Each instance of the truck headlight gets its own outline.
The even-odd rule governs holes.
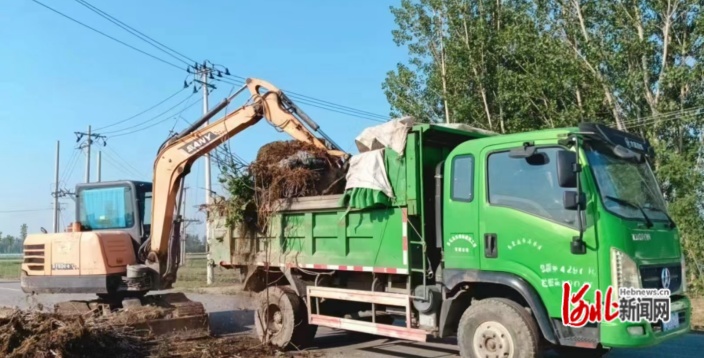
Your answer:
[[[642,288],[640,274],[637,265],[633,259],[623,252],[615,248],[611,248],[610,252],[611,268],[611,279],[615,298],[618,299],[618,292],[620,288],[631,288],[638,289]]]

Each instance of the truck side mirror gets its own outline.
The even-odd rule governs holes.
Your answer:
[[[576,153],[566,150],[561,150],[557,152],[557,176],[560,187],[567,188],[576,188],[576,183],[578,168],[577,169]]]
[[[583,192],[578,194],[576,191],[565,191],[563,195],[563,205],[566,210],[584,210],[586,203],[586,198]]]

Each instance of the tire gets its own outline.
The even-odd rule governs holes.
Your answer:
[[[554,348],[555,352],[559,354],[559,357],[563,357],[588,358],[598,358],[602,357],[610,351],[604,348],[598,348],[594,349],[584,348],[565,346],[558,346]]]
[[[317,326],[307,324],[307,311],[304,301],[291,289],[286,287],[272,286],[259,293],[257,300],[257,308],[254,314],[255,318],[254,323],[257,336],[262,343],[267,343],[281,349],[293,348],[300,349],[311,345],[317,330]]]
[[[537,324],[530,313],[524,307],[513,301],[501,298],[489,298],[473,302],[460,318],[457,337],[461,357],[470,358],[501,357],[526,358],[541,357],[541,351],[539,342],[541,337]]]

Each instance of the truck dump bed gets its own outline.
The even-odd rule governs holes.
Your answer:
[[[417,124],[405,128],[405,143],[400,146],[401,154],[392,149],[394,144],[375,149],[383,140],[373,142],[374,148],[368,151],[364,144],[372,143],[358,140],[358,146],[365,150],[351,159],[351,168],[347,175],[348,187],[343,195],[301,197],[282,204],[282,208],[270,220],[270,224],[264,233],[243,233],[237,228],[226,227],[225,218],[211,217],[211,232],[209,245],[214,262],[225,267],[237,267],[268,266],[310,269],[377,272],[395,274],[407,274],[414,269],[424,269],[427,264],[421,243],[424,237],[429,248],[434,248],[434,175],[437,164],[446,158],[450,151],[462,142],[491,134],[461,128],[439,125]],[[381,170],[390,185],[392,197],[379,190],[364,186],[349,188],[350,182],[360,182],[353,178],[352,170],[359,170],[375,160],[361,160],[363,156],[377,155],[377,171]],[[362,181],[371,176],[379,178],[379,172],[362,173]],[[428,252],[430,262],[436,256]],[[374,132],[388,123],[369,131]]]

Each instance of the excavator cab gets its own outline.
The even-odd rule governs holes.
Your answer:
[[[108,182],[78,184],[76,188],[76,221],[74,225],[80,225],[80,231],[111,231],[118,230],[127,232],[135,243],[137,250],[146,240],[150,231],[152,195],[152,184],[148,182],[124,180]]]

